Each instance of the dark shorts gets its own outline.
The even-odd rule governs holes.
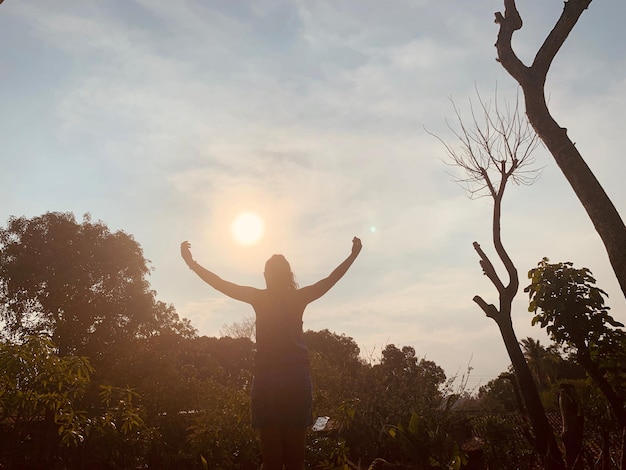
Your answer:
[[[312,409],[312,388],[310,374],[307,366],[276,369],[262,369],[256,371],[251,391],[252,424],[254,428],[262,428],[274,426],[281,426],[303,428],[313,424]]]

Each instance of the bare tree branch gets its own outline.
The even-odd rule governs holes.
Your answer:
[[[476,295],[473,299],[474,302],[478,304],[485,313],[487,317],[491,318],[497,322],[498,320],[499,312],[496,307],[492,304],[487,304],[482,297]]]
[[[518,96],[513,107],[506,105],[501,109],[496,91],[494,103],[484,101],[476,89],[479,105],[477,110],[470,98],[469,102],[470,126],[466,125],[459,107],[450,99],[455,115],[454,124],[446,119],[446,124],[455,139],[455,145],[426,130],[429,134],[441,141],[448,158],[443,160],[445,164],[461,169],[462,175],[450,174],[454,181],[464,189],[470,198],[478,198],[488,196],[494,198],[502,194],[508,179],[519,185],[532,185],[540,175],[542,168],[532,168],[535,162],[532,154],[540,143],[537,136],[520,109]]]
[[[478,254],[481,260],[480,265],[483,270],[484,274],[490,279],[500,294],[501,294],[506,290],[502,282],[498,276],[493,265],[478,243],[473,241],[473,246],[475,250]]]
[[[537,53],[531,67],[539,76],[543,77],[544,81],[551,64],[554,58],[562,46],[583,12],[587,9],[592,0],[569,0],[564,2],[564,8],[561,16]]]
[[[504,0],[505,13],[495,13],[496,21],[500,26],[496,46],[499,61],[507,71],[521,86],[524,93],[526,113],[531,124],[552,155],[586,211],[605,247],[610,262],[624,296],[626,296],[626,226],[615,206],[567,134],[567,130],[559,125],[550,114],[545,98],[545,83],[547,74],[553,60],[582,14],[590,6],[591,0],[565,0],[562,14],[538,51],[531,67],[525,66],[514,53],[511,43],[513,33],[522,27],[522,20],[513,0]]]

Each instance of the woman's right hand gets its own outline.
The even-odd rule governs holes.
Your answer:
[[[359,254],[362,248],[362,245],[361,241],[358,237],[354,237],[352,241],[352,254],[355,255],[355,256]]]
[[[194,263],[193,257],[190,250],[191,244],[187,241],[183,241],[180,246],[181,255],[187,265],[190,265]]]

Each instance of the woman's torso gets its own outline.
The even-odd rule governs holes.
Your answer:
[[[256,342],[257,346],[256,359],[256,368],[282,368],[291,366],[308,365],[308,352],[303,339],[302,319],[306,304],[298,294],[298,290],[294,289],[286,290],[266,290],[260,291],[257,298],[252,304],[256,314]]]

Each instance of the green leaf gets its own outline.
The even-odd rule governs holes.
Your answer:
[[[411,417],[409,424],[408,430],[410,434],[415,435],[418,433],[419,429],[420,419],[419,415],[415,412],[414,412]]]

